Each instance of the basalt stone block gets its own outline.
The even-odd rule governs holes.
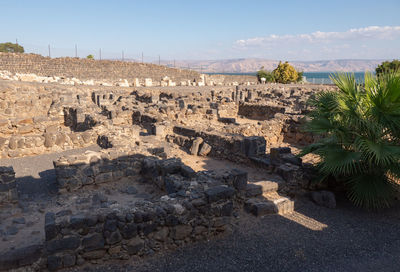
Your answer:
[[[58,167],[54,170],[56,170],[56,176],[60,178],[68,178],[76,175],[78,170],[74,167]]]
[[[85,251],[92,251],[100,249],[103,249],[105,244],[105,241],[102,234],[97,233],[86,237],[82,239],[82,246]]]
[[[194,129],[184,127],[176,126],[173,128],[173,132],[177,134],[187,136],[192,137],[196,136],[196,130]]]
[[[109,182],[113,180],[113,177],[112,172],[107,172],[109,173],[104,173],[100,174],[95,177],[95,183],[98,184]]]
[[[296,165],[301,166],[302,164],[302,159],[293,154],[289,153],[283,153],[285,154],[281,154],[281,157],[282,161]]]
[[[85,252],[82,254],[83,258],[91,260],[98,259],[99,259],[103,258],[106,253],[106,250],[104,249],[98,249],[100,250],[95,250],[87,252]]]
[[[236,119],[235,118],[221,117],[217,119],[219,120],[218,121],[223,123],[230,124],[234,124],[236,123]]]
[[[171,215],[167,215],[167,217],[165,219],[165,224],[168,226],[175,226],[179,224],[180,223],[178,218],[174,215],[170,214]]]
[[[127,251],[129,255],[133,255],[138,253],[143,249],[145,244],[144,241],[145,240],[140,239],[142,238],[136,237],[132,239],[131,239],[127,245]]]
[[[133,223],[129,223],[120,228],[120,232],[121,234],[124,239],[130,239],[136,236],[137,235],[137,231],[138,229],[137,224]]]
[[[67,254],[63,256],[63,267],[70,267],[75,265],[76,263],[76,256],[73,254]]]
[[[47,242],[46,248],[49,253],[53,253],[60,252],[67,250],[73,250],[77,249],[80,245],[80,240],[78,237],[74,236],[70,236],[70,237],[63,238],[58,240],[54,240]]]
[[[108,235],[106,235],[106,243],[111,245],[114,244],[115,244],[121,241],[122,239],[122,237],[119,231],[117,230],[113,232]]]
[[[47,268],[51,271],[55,271],[63,267],[63,261],[61,256],[51,255],[47,257]]]
[[[286,154],[290,154],[291,152],[291,151],[290,147],[281,147],[277,148],[271,148],[270,151],[270,159],[273,164],[277,164],[281,161],[282,157],[282,155]]]
[[[45,235],[46,241],[52,240],[53,239],[57,236],[58,232],[58,230],[55,221],[55,214],[53,213],[46,213],[45,218]]]
[[[112,232],[116,231],[117,227],[117,220],[115,219],[107,219],[104,224],[104,230],[107,231]]]
[[[228,202],[223,205],[222,204],[221,211],[221,215],[224,216],[231,216],[233,211],[233,203],[234,202],[230,201]]]
[[[281,164],[278,168],[277,166],[276,172],[288,183],[294,184],[299,183],[301,183],[303,178],[303,173],[300,168],[299,166],[287,163],[283,164]]]
[[[249,197],[254,197],[259,196],[263,194],[263,191],[262,186],[250,183],[251,184],[247,184],[246,189],[246,196]]]
[[[180,169],[182,176],[189,178],[192,178],[196,176],[196,171],[194,170],[190,167],[186,165],[181,165],[181,169]]]
[[[157,227],[157,224],[155,223],[143,223],[141,224],[140,224],[139,228],[143,233],[143,234],[147,236],[149,234],[155,231]]]
[[[165,189],[168,194],[172,194],[177,192],[179,191],[181,187],[181,183],[179,181],[175,180],[173,176],[166,176],[164,179],[164,185]]]
[[[248,173],[245,171],[238,169],[233,169],[230,174],[230,178],[232,179],[232,185],[238,190],[245,190],[247,185],[248,177]]]
[[[13,250],[12,250],[0,255],[0,269],[3,271],[21,267],[24,266],[30,265],[37,261],[41,257],[43,253],[43,245],[31,245],[29,246],[23,247]]]
[[[232,188],[225,185],[220,185],[207,189],[205,192],[207,199],[209,203],[215,202],[222,199],[227,199],[231,198],[234,194],[235,193],[235,189]]]
[[[278,213],[278,209],[274,203],[273,202],[254,200],[255,199],[250,199],[246,201],[244,206],[245,210],[249,213],[251,213],[256,216],[262,216],[264,215]]]
[[[181,170],[182,162],[178,159],[173,158],[169,159],[160,161],[160,165],[161,173],[162,175],[173,174],[179,173]]]
[[[248,157],[255,157],[260,155],[264,155],[266,151],[266,141],[264,137],[258,136],[252,136],[250,137],[246,137],[243,142],[243,150],[244,154]]]
[[[179,225],[175,227],[174,227],[171,234],[172,234],[172,238],[175,240],[182,240],[189,236],[192,232],[193,228],[189,225]]]

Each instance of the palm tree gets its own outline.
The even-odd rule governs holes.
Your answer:
[[[310,153],[318,154],[321,159],[317,166],[322,182],[330,177],[334,178],[345,186],[349,199],[358,206],[369,208],[380,208],[390,206],[394,196],[398,189],[400,177],[400,78],[399,73],[387,73],[377,78],[368,73],[365,76],[365,85],[357,84],[353,74],[336,74],[330,77],[339,90],[319,93],[309,100],[313,109],[309,115],[309,121],[306,125],[306,130],[321,136],[321,140],[308,146],[302,150],[301,156]]]

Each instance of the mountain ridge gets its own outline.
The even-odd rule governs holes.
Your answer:
[[[202,72],[218,73],[252,73],[257,71],[264,67],[264,70],[273,70],[278,65],[279,61],[277,60],[264,59],[260,58],[237,58],[233,59],[209,60],[180,60],[175,62],[175,67],[185,69],[190,69]],[[289,61],[298,71],[309,72],[355,72],[374,71],[377,66],[382,63],[385,59],[338,59],[334,60],[301,61]]]

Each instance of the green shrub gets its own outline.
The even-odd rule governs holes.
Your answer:
[[[354,74],[336,74],[330,78],[340,90],[319,93],[309,100],[313,109],[309,115],[310,120],[306,125],[306,129],[311,132],[322,136],[321,140],[303,149],[301,155],[312,153],[319,155],[322,161],[316,166],[323,182],[332,177],[339,183],[344,185],[350,200],[357,205],[368,208],[379,208],[389,206],[394,195],[398,189],[400,174],[400,77],[398,73],[385,73],[379,77],[375,77],[370,74],[365,75],[365,84],[361,85],[356,83]]]
[[[272,72],[266,71],[262,69],[258,71],[257,74],[258,81],[261,82],[261,78],[265,78],[266,80],[266,82],[275,82],[274,76]]]
[[[297,82],[301,82],[303,79],[303,72],[298,72],[298,75]]]
[[[273,74],[276,82],[283,83],[297,82],[298,78],[299,77],[297,72],[293,66],[292,66],[287,62],[284,63],[280,62],[277,67],[277,68],[273,70]]]
[[[88,59],[94,59],[94,56],[91,54],[86,57]]]
[[[13,53],[24,53],[24,48],[20,45],[9,42],[5,43],[0,43],[0,52]]]
[[[379,76],[383,74],[383,73],[394,72],[399,72],[400,70],[400,61],[398,60],[394,60],[390,62],[388,61],[382,62],[382,64],[378,65],[378,66],[375,71],[376,71],[376,75]]]

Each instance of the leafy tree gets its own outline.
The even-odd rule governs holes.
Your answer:
[[[296,82],[298,78],[298,74],[294,67],[292,66],[287,62],[284,63],[280,62],[277,67],[277,68],[273,70],[273,74],[276,81],[277,82],[281,83],[285,83]]]
[[[94,56],[91,54],[86,57],[88,59],[94,59]]]
[[[9,42],[5,42],[7,43],[0,43],[0,52],[13,53],[24,53],[24,48],[20,45]]]
[[[310,153],[318,154],[322,161],[316,166],[321,176],[321,181],[326,181],[330,178],[335,178],[337,182],[344,185],[350,200],[356,205],[368,208],[379,208],[389,206],[399,186],[400,176],[400,75],[396,73],[385,73],[379,77],[375,77],[370,74],[365,75],[365,84],[361,85],[356,83],[354,74],[337,74],[330,77],[340,91],[320,92],[310,99],[310,105],[314,108],[309,115],[310,120],[306,125],[307,130],[322,136],[321,140],[309,146],[302,150],[301,156]]]
[[[297,82],[301,82],[303,78],[303,72],[298,72],[298,75]]]
[[[396,72],[400,71],[400,61],[398,60],[394,60],[390,62],[388,61],[382,62],[382,64],[378,65],[377,69],[376,67],[376,72],[377,76],[379,76],[386,72]]]
[[[275,82],[274,76],[272,72],[267,71],[263,70],[263,66],[261,69],[261,70],[258,71],[257,74],[258,81],[261,82],[261,78],[265,78],[266,80],[266,82]]]

